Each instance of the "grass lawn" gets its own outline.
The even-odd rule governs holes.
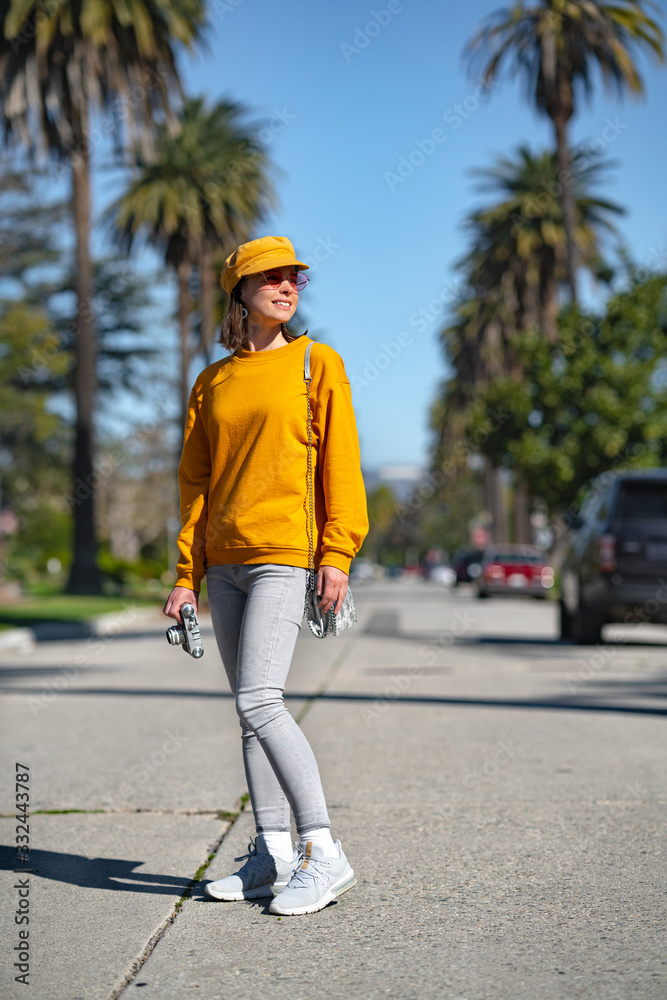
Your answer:
[[[160,599],[133,599],[128,597],[104,596],[83,596],[62,594],[37,595],[28,594],[19,604],[0,606],[0,628],[17,627],[29,627],[41,623],[61,621],[81,622],[101,614],[123,610],[129,606],[139,608],[162,608],[164,601]]]

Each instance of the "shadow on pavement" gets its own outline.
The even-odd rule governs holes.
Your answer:
[[[400,609],[391,607],[373,612],[359,636],[386,639],[399,639],[403,641],[423,643],[429,645],[443,645],[446,637],[448,647],[457,646],[473,647],[482,646],[517,646],[521,648],[538,650],[545,649],[550,652],[560,649],[566,652],[576,647],[574,642],[551,636],[528,636],[524,634],[510,635],[477,634],[465,635],[465,631],[475,631],[469,627],[461,627],[466,624],[459,622],[459,627],[444,627],[439,630],[419,631],[407,630],[402,627]],[[619,639],[603,641],[601,647],[665,647],[664,639],[634,639],[624,636]],[[581,647],[587,651],[592,647]]]
[[[58,665],[16,665],[5,667],[0,667],[0,684],[6,681],[10,681],[15,678],[26,679],[44,679],[56,675],[63,676],[64,668]],[[116,670],[127,670],[127,664],[106,664],[102,666],[84,666],[86,674],[105,673]]]
[[[61,883],[96,889],[179,896],[193,883],[191,878],[134,871],[145,862],[113,858],[89,858],[78,855],[45,850],[31,850],[29,865],[16,867],[16,849],[0,844],[0,870],[16,871],[17,876],[34,874],[40,877]],[[203,887],[211,878],[205,878],[203,882],[197,882],[192,888],[192,899],[209,904],[214,902],[204,895]],[[268,901],[265,899],[243,901],[268,915]],[[331,905],[336,904],[338,900],[333,900]]]
[[[656,707],[644,705],[619,704],[601,701],[599,691],[594,699],[586,694],[538,699],[508,699],[496,698],[393,695],[354,693],[333,693],[327,692],[315,694],[311,692],[285,692],[285,701],[332,701],[366,703],[370,704],[387,703],[452,706],[602,712],[649,715],[667,715],[667,707]],[[63,697],[78,696],[94,696],[196,699],[234,699],[230,691],[210,690],[142,688],[86,688],[68,688],[58,694]],[[665,697],[664,689],[667,682],[654,677],[651,681],[652,689],[648,685],[642,689],[642,681],[628,681],[624,690],[624,697],[631,698]],[[39,689],[28,687],[12,687],[6,689],[5,694],[39,695]],[[600,682],[593,681],[590,686],[600,688]],[[576,682],[583,688],[587,682]]]
[[[0,869],[27,874],[33,873],[43,878],[88,888],[170,895],[180,895],[192,883],[190,878],[135,871],[144,861],[110,858],[88,858],[84,856],[37,849],[31,851],[29,866],[16,866],[16,849],[0,845]]]

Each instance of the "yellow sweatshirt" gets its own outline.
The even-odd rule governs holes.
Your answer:
[[[310,357],[313,448],[314,524],[314,569],[326,564],[347,572],[369,529],[356,423],[351,398],[351,389],[342,358],[330,346],[312,341],[306,334],[282,347],[257,353],[244,348],[206,368],[197,378],[190,396],[179,475],[181,518],[177,585],[198,591],[207,566],[231,563],[277,563],[308,568],[307,400],[303,371],[306,345],[313,342]]]

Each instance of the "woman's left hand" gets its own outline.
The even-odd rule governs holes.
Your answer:
[[[337,614],[341,607],[347,592],[349,576],[338,568],[327,565],[321,565],[318,570],[317,577],[317,594],[322,595],[318,602],[322,615],[326,614],[334,604],[334,613]]]

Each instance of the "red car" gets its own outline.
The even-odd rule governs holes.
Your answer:
[[[477,580],[477,598],[486,598],[494,594],[504,594],[513,593],[545,598],[554,584],[554,570],[548,563],[544,553],[537,547],[525,544],[490,545],[484,550],[481,573]]]

